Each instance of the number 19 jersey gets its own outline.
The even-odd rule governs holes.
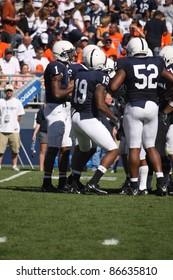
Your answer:
[[[88,119],[96,117],[98,117],[98,111],[95,100],[95,91],[97,86],[101,85],[105,87],[105,88],[108,86],[109,82],[109,77],[107,73],[100,71],[86,70],[84,71],[80,71],[76,74],[75,79],[75,83],[72,98],[72,105],[75,110],[75,111],[80,112],[80,118],[83,119]]]

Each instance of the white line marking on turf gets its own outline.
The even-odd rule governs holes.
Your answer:
[[[116,181],[117,179],[117,177],[102,177],[101,180],[106,181]],[[92,178],[92,176],[82,176],[79,178],[83,179],[87,179],[88,180]],[[59,176],[53,176],[52,179],[59,179]]]
[[[112,245],[118,245],[119,243],[120,242],[116,239],[107,239],[103,241],[102,244],[103,245],[109,245],[107,246]]]
[[[32,171],[23,171],[10,177],[6,178],[2,180],[0,180],[0,183],[3,182],[12,180],[27,173]]]
[[[6,237],[0,237],[0,243],[4,243],[8,240],[7,239]]]

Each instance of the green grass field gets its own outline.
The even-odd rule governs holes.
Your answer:
[[[44,193],[40,192],[40,186],[42,182],[42,173],[36,168],[35,170],[27,169],[22,169],[20,173],[12,172],[11,167],[3,167],[0,173],[0,258],[2,260],[74,260],[143,260],[157,259],[160,260],[173,260],[173,197],[169,196],[163,197],[156,197],[155,195],[141,196],[122,196],[117,194],[117,191],[125,179],[123,171],[120,167],[117,173],[112,174],[108,170],[100,184],[102,188],[106,189],[111,193],[107,196],[99,196],[95,194],[78,195],[72,194],[58,194]],[[103,245],[102,243],[108,239],[117,239],[118,245]],[[92,176],[93,172],[84,172],[82,182],[87,183],[87,176]],[[10,177],[28,170],[29,172],[15,178]],[[57,179],[53,179],[53,184],[57,185]],[[57,169],[55,169],[54,176],[58,174]]]

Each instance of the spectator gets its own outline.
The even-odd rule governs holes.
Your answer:
[[[10,47],[10,44],[7,43],[3,41],[3,33],[2,35],[3,31],[1,23],[0,25],[0,58],[2,58],[3,57],[5,53],[5,49]]]
[[[147,11],[150,13],[154,11],[154,12],[156,11],[158,7],[157,6],[157,1],[153,0],[138,0],[135,2],[136,10],[136,14],[139,20],[140,19],[141,19],[144,12]]]
[[[10,75],[16,74],[20,72],[20,65],[18,60],[13,54],[13,50],[11,48],[7,48],[5,51],[5,54],[3,58],[0,58],[0,65],[2,68],[3,75],[4,74]]]
[[[44,53],[44,51],[42,47],[38,47],[35,51],[36,53],[36,57],[31,59],[28,63],[31,74],[35,74],[39,72],[39,73],[43,73],[49,63],[49,60],[45,57],[43,57]]]
[[[54,41],[55,39],[54,43],[59,41],[62,40],[63,40],[63,35],[61,31],[59,30],[57,30],[53,33],[55,34],[55,38]]]
[[[60,17],[64,20],[65,14],[64,16],[65,11],[70,10],[74,8],[74,4],[72,0],[65,0],[65,2],[63,2],[61,1],[58,5],[58,12]]]
[[[1,142],[0,149],[0,170],[2,164],[3,156],[7,147],[8,144],[11,150],[12,156],[13,171],[19,171],[19,168],[17,167],[17,163],[20,144],[20,128],[19,123],[23,115],[25,114],[24,109],[20,101],[14,97],[13,98],[14,89],[12,85],[8,84],[5,88],[5,92],[6,96],[5,99],[0,99],[1,122],[0,127],[0,144]]]
[[[38,15],[38,14],[44,6],[46,2],[46,0],[29,0],[29,1],[33,8],[36,14]]]
[[[110,39],[110,33],[108,32],[104,32],[102,38],[102,40],[97,43],[97,46],[101,47],[100,48],[104,46],[107,39]],[[115,49],[114,45],[111,41],[111,47]]]
[[[167,35],[167,29],[165,20],[163,20],[164,14],[160,11],[156,11],[154,14],[153,18],[152,18],[148,21],[147,22],[144,28],[144,32],[146,37],[146,40],[150,49],[151,49],[154,54],[154,48],[160,48],[161,46],[162,35],[165,36]]]
[[[163,5],[158,6],[158,10],[161,11],[164,15],[167,22],[168,20],[171,24],[173,28],[173,7],[172,0],[165,0],[165,4]]]
[[[172,26],[170,22],[168,21],[166,21],[167,33],[164,37],[164,35],[162,35],[161,44],[161,48],[163,48],[165,46],[172,44]]]
[[[71,11],[69,11],[69,21],[68,28],[67,28],[65,33],[67,34],[69,41],[73,44],[77,42],[82,37],[84,30],[84,23],[83,18],[86,8],[86,7],[85,3],[81,3],[80,7],[78,4],[78,9],[75,9]]]
[[[30,35],[34,32],[33,30],[33,26],[36,19],[36,16],[35,11],[31,3],[27,2],[29,3],[25,3],[24,7],[26,15],[26,18],[28,22],[29,31],[29,35]]]
[[[123,5],[125,5],[126,9],[127,7],[127,3],[128,2],[119,0],[116,0],[112,1],[112,2],[109,8],[109,14],[111,17],[111,22],[118,24],[118,22],[120,18],[120,13],[122,10]]]
[[[39,45],[38,40],[40,35],[47,30],[47,20],[49,16],[49,10],[48,12],[47,8],[42,8],[44,9],[41,9],[39,13],[37,18],[36,18],[34,23],[33,28],[34,33],[31,34],[32,43],[34,47],[38,47]]]
[[[15,47],[16,45],[15,39],[16,33],[16,23],[21,19],[18,17],[16,17],[16,11],[14,5],[15,0],[6,0],[3,5],[2,8],[2,14],[3,30],[3,36],[6,37],[6,42],[11,44],[12,47]]]
[[[94,25],[91,25],[91,19],[89,15],[85,15],[83,18],[84,22],[84,28],[85,32],[88,32],[88,37],[90,38],[91,42],[91,43],[96,44],[96,29]]]
[[[30,36],[26,35],[23,39],[23,43],[20,44],[17,49],[17,57],[19,61],[20,64],[25,63],[26,63],[36,56],[36,55],[33,45],[31,44],[32,40],[31,40]]]
[[[134,18],[131,24],[130,25],[129,30],[130,28],[130,36],[131,38],[136,37],[140,37],[145,38],[145,36],[144,31],[140,23],[139,22],[138,18]]]
[[[15,83],[14,85],[15,89],[18,89],[25,85],[25,83],[32,79],[32,77],[29,71],[29,67],[27,63],[26,65],[25,63],[21,65],[21,71],[19,72],[19,76],[15,77]]]
[[[47,29],[46,31],[42,33],[41,33],[40,37],[39,37],[38,41],[40,46],[42,46],[43,41],[42,40],[42,36],[45,38],[47,37],[44,35],[42,35],[43,34],[47,33],[46,34],[48,35],[48,42],[46,43],[49,48],[52,48],[53,44],[55,40],[55,33],[56,31],[53,26],[53,21],[49,19],[47,21]],[[47,41],[47,39],[44,40]]]
[[[44,162],[45,156],[47,149],[48,140],[47,135],[47,122],[44,116],[44,112],[45,104],[44,105],[37,113],[36,120],[36,124],[32,138],[32,141],[36,142],[36,136],[39,130],[39,141],[40,145],[39,160],[39,167],[41,172],[44,171]]]
[[[101,1],[97,0],[92,0],[90,1],[91,5],[91,11],[88,12],[89,17],[90,15],[91,20],[91,24],[95,26],[96,28],[101,25],[101,19],[105,14],[106,16],[106,14],[101,7]]]
[[[146,10],[145,10],[143,14],[142,12],[142,17],[139,21],[139,22],[141,25],[144,31],[144,26],[145,26],[147,21],[150,20],[150,12]]]
[[[109,33],[105,32],[105,34],[103,34],[103,46],[101,47],[103,51],[107,57],[114,56],[112,57],[118,58],[118,54],[114,47],[112,47],[112,40],[109,36]]]
[[[1,96],[3,96],[4,89],[6,85],[6,81],[9,79],[5,76],[3,76],[2,68],[0,65],[0,80],[1,78],[0,87],[1,91],[2,89]]]
[[[125,11],[123,11],[120,16],[119,23],[119,28],[122,29],[123,36],[124,35],[128,33],[130,33],[130,32],[129,28],[131,23],[132,23],[132,18],[129,12]]]
[[[20,19],[17,23],[16,26],[17,32],[16,36],[16,40],[18,45],[22,43],[22,40],[25,35],[29,35],[29,29],[28,22],[26,17],[24,8],[22,8],[18,11],[18,15]]]
[[[59,28],[60,17],[58,12],[57,11],[57,4],[53,1],[49,1],[47,5],[49,13],[50,13],[48,19],[49,20],[52,22],[52,28],[55,30]]]
[[[86,36],[82,36],[80,40],[79,45],[77,48],[77,61],[75,62],[79,63],[82,63],[82,51],[88,44],[89,38]]]
[[[111,23],[110,26],[109,36],[112,41],[113,44],[116,51],[118,55],[119,56],[121,52],[122,46],[123,37],[122,33],[119,32],[119,29],[116,23]]]
[[[41,41],[40,45],[43,49],[44,50],[44,54],[43,57],[47,58],[49,61],[50,62],[56,61],[55,60],[52,53],[52,48],[50,48],[48,43],[49,39],[49,35],[46,33],[42,33],[40,36],[40,41]],[[53,43],[52,44],[53,46]]]
[[[96,35],[97,41],[99,41],[103,39],[103,33],[105,32],[109,32],[110,28],[110,22],[111,20],[110,16],[106,15],[102,17],[101,16],[100,23],[101,21],[101,25],[97,27]]]

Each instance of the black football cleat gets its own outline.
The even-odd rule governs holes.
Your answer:
[[[168,195],[169,195],[173,196],[173,184],[169,184],[168,187]]]
[[[130,195],[135,196],[139,194],[139,188],[135,188],[129,187],[127,191],[128,195]]]
[[[121,195],[127,195],[128,194],[128,190],[130,185],[130,182],[126,180],[121,187],[119,193]]]
[[[156,186],[156,195],[159,196],[166,196],[167,192],[167,186],[166,185],[158,184]]]
[[[137,194],[142,195],[148,195],[148,190],[146,189],[142,190],[139,190],[139,193]]]
[[[77,182],[73,181],[69,188],[68,189],[68,193],[75,194],[81,194],[81,193],[78,187]]]
[[[86,187],[87,191],[95,193],[99,195],[106,195],[109,194],[105,191],[99,188],[98,189],[98,185],[97,187],[93,184],[87,183]]]
[[[127,191],[128,192],[128,196],[129,195],[135,196],[139,194],[139,188],[137,182],[130,182],[130,184]]]
[[[43,192],[56,193],[57,191],[57,189],[55,187],[54,188],[52,184],[48,185],[44,185],[44,183],[41,188],[42,193]]]

